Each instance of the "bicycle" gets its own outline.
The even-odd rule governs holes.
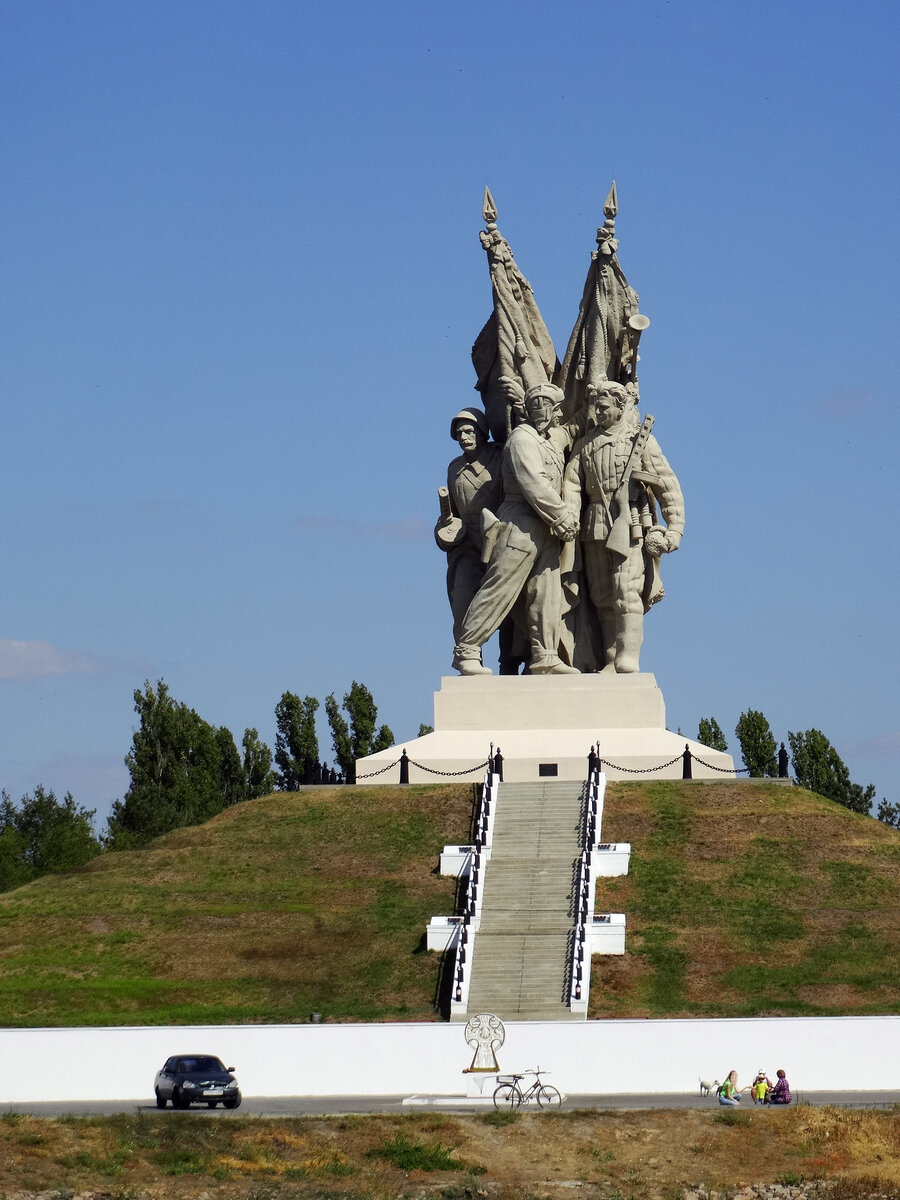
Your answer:
[[[508,1108],[515,1109],[533,1099],[537,1102],[539,1108],[555,1108],[561,1105],[561,1095],[555,1087],[542,1083],[540,1075],[548,1073],[538,1068],[519,1074],[498,1076],[498,1085],[493,1094],[493,1102],[496,1109]],[[523,1091],[520,1081],[527,1075],[535,1075],[534,1082]]]

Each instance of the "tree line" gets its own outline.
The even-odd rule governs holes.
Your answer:
[[[274,754],[255,728],[245,728],[240,752],[228,727],[209,724],[192,708],[173,697],[163,679],[133,692],[138,723],[125,761],[131,780],[124,796],[114,801],[104,832],[94,833],[94,812],[76,804],[70,792],[61,800],[40,785],[16,804],[4,790],[0,795],[0,891],[16,887],[44,874],[77,869],[105,850],[132,849],[176,828],[203,823],[230,806],[278,791],[294,791],[325,776],[349,783],[355,782],[355,760],[394,745],[394,734],[386,724],[378,725],[378,710],[369,688],[355,680],[339,704],[333,693],[325,699],[325,711],[332,737],[336,770],[321,762],[316,728],[317,698],[284,692],[275,709],[276,737]]]
[[[321,705],[316,698],[284,691],[275,709],[276,735],[274,753],[253,728],[245,728],[240,752],[229,729],[208,724],[195,710],[174,698],[163,680],[133,692],[138,724],[125,760],[131,779],[124,797],[115,801],[104,831],[98,835],[92,822],[96,812],[77,805],[70,792],[60,799],[40,785],[15,804],[6,791],[0,792],[0,891],[16,887],[44,874],[77,869],[104,851],[136,848],[173,829],[202,823],[234,804],[277,791],[295,791],[333,772],[321,760],[315,719]],[[324,708],[332,738],[334,760],[340,781],[355,782],[355,760],[390,747],[396,740],[388,725],[378,723],[378,711],[370,690],[355,680],[339,705],[334,693],[326,698]],[[859,813],[870,815],[876,788],[855,783],[832,743],[818,729],[787,733],[796,783]],[[750,708],[740,716],[735,729],[744,765],[754,777],[775,777],[778,773],[778,746],[764,713]],[[728,742],[715,716],[699,721],[698,742],[724,752]],[[877,819],[900,830],[900,805],[879,801]],[[421,725],[419,737],[432,730]]]
[[[795,780],[801,786],[838,803],[857,813],[870,815],[876,792],[874,785],[863,786],[851,780],[848,768],[829,739],[817,728],[799,732],[788,731],[791,764]],[[769,723],[761,711],[749,709],[740,715],[735,730],[744,764],[751,777],[776,777],[778,773],[778,747]],[[727,750],[727,742],[716,717],[700,719],[697,740],[704,745],[723,752]],[[890,804],[882,797],[877,810],[877,819],[900,830],[900,804]]]

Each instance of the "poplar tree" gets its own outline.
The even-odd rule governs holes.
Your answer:
[[[276,725],[275,762],[279,770],[276,779],[279,789],[285,791],[296,791],[302,784],[311,782],[311,774],[319,755],[315,718],[320,702],[313,697],[307,696],[301,701],[298,695],[286,690],[275,709]]]
[[[735,730],[740,745],[742,757],[751,777],[776,777],[778,772],[776,752],[776,743],[768,722],[761,711],[749,709],[739,717]]]
[[[722,730],[715,717],[701,719],[699,723],[698,741],[703,745],[718,751],[723,752],[727,750],[727,744]]]
[[[272,750],[260,739],[256,728],[247,728],[242,739],[243,757],[242,764],[247,799],[254,799],[270,793],[275,790],[276,776],[272,766]]]
[[[139,845],[171,829],[202,823],[228,806],[246,798],[242,764],[231,733],[224,727],[216,728],[201,718],[194,710],[172,698],[165,683],[160,679],[155,688],[146,680],[144,690],[134,691],[135,709],[141,722],[133,735],[132,748],[125,759],[132,781],[123,799],[115,801],[108,822],[107,842],[114,850]]]
[[[355,782],[355,763],[358,759],[391,747],[396,742],[392,730],[385,723],[376,729],[378,711],[371,693],[365,685],[353,681],[350,689],[343,698],[344,717],[333,693],[325,699],[326,714],[332,734],[334,753],[347,782]]]
[[[794,774],[798,784],[846,807],[852,811],[865,815],[869,814],[876,790],[871,784],[864,788],[850,780],[849,770],[834,747],[823,733],[815,728],[802,732],[788,732],[788,738],[791,749]]]

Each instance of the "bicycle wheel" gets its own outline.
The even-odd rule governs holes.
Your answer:
[[[514,1084],[505,1083],[498,1086],[493,1093],[493,1101],[495,1108],[500,1109],[509,1108],[513,1109],[518,1108],[522,1101],[522,1095],[518,1087]]]
[[[541,1085],[537,1092],[537,1100],[539,1108],[555,1108],[561,1106],[561,1096],[559,1092],[555,1087],[548,1085]]]

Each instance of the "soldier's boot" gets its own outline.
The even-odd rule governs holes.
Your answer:
[[[529,670],[531,675],[550,674],[581,674],[577,668],[567,665],[557,655],[543,655],[531,662]]]
[[[640,671],[639,658],[643,637],[643,614],[628,613],[618,615],[616,621],[616,643],[615,666],[617,673],[632,673]]]
[[[479,675],[492,674],[492,670],[482,664],[480,647],[462,643],[458,643],[454,649],[453,666],[462,675]]]
[[[600,619],[600,627],[603,650],[603,664],[601,671],[607,673],[616,673],[616,646],[617,622],[615,617]]]

